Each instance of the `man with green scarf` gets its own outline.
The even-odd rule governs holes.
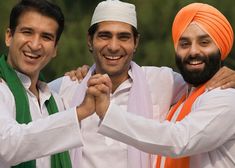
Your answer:
[[[59,7],[45,0],[22,0],[11,10],[9,27],[6,32],[5,39],[6,46],[9,48],[8,54],[0,56],[0,151],[0,168],[8,168],[12,166],[19,168],[71,168],[72,164],[67,150],[76,147],[82,146],[82,140],[79,125],[79,121],[90,115],[93,109],[87,109],[89,103],[89,96],[87,96],[83,104],[79,107],[71,108],[65,111],[66,105],[58,96],[50,91],[46,83],[39,80],[40,72],[49,61],[56,56],[57,46],[59,39],[64,27],[64,17]]]

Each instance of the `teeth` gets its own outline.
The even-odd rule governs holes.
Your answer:
[[[188,63],[192,65],[202,64],[202,61],[194,60],[193,60]]]
[[[116,60],[121,58],[123,56],[109,56],[105,55],[104,57],[111,60]]]
[[[33,58],[37,58],[41,56],[39,55],[37,55],[29,52],[25,52],[25,55],[28,57]]]

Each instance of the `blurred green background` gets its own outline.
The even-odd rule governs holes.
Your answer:
[[[189,0],[126,0],[125,2],[135,3],[136,7],[138,20],[138,30],[141,36],[139,46],[135,55],[134,60],[140,65],[169,66],[175,69],[174,54],[173,45],[171,35],[171,26],[175,15],[180,8],[192,2],[202,2],[211,4],[221,11],[228,19],[235,29],[235,1],[231,0],[201,0],[197,1]],[[58,48],[59,48],[57,57],[45,68],[44,73],[48,80],[51,80],[64,74],[64,72],[68,71],[84,64],[91,65],[93,61],[92,57],[88,50],[86,36],[92,14],[95,7],[100,1],[98,0],[50,0],[60,6],[64,12],[66,21],[65,24],[65,30],[61,38]],[[18,0],[13,0],[3,1],[0,1],[0,53],[7,53],[7,49],[4,41],[5,31],[8,26],[8,20],[10,11],[12,7]],[[234,47],[229,57],[225,60],[225,65],[235,69],[235,52]]]

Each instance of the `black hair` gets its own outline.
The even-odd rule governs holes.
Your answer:
[[[99,24],[97,23],[93,24],[88,30],[88,34],[91,38],[92,40],[94,36],[94,35],[98,28]],[[136,41],[139,35],[139,33],[135,27],[131,25],[131,27],[134,37],[134,41],[136,44]]]
[[[9,27],[12,34],[14,34],[15,31],[19,21],[19,19],[23,13],[28,12],[26,11],[32,10],[37,12],[43,15],[51,18],[55,20],[58,24],[58,28],[56,38],[56,43],[58,42],[62,33],[64,29],[64,16],[59,6],[56,5],[46,0],[21,0],[20,2],[15,5],[12,9],[10,14]]]

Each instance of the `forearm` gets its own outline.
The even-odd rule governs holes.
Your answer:
[[[205,152],[216,148],[226,142],[234,133],[233,123],[235,117],[232,109],[225,112],[217,109],[222,108],[221,104],[223,104],[220,99],[217,100],[210,100],[218,104],[212,110],[210,107],[200,108],[197,112],[193,112],[183,120],[177,123],[171,123],[167,121],[160,123],[156,121],[133,115],[122,110],[114,105],[110,106],[108,111],[105,116],[99,130],[99,133],[133,146],[148,153],[157,154],[174,157],[181,157]],[[222,128],[218,129],[218,127],[221,123],[224,123]],[[217,130],[218,134],[213,133]],[[207,103],[211,105],[211,102]]]
[[[30,124],[18,124],[14,119],[7,117],[0,117],[1,128],[0,129],[1,138],[0,143],[1,148],[0,153],[2,160],[7,163],[11,165],[25,161],[30,160],[47,155],[49,155],[70,149],[70,148],[82,146],[82,142],[81,135],[78,122],[76,117],[75,108],[65,112],[60,112],[42,119],[37,120],[29,123]]]

